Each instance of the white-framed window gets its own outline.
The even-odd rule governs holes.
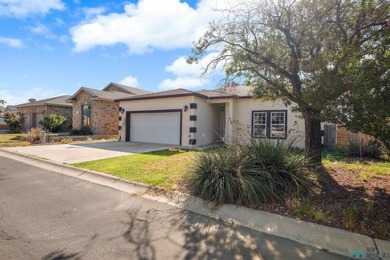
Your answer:
[[[253,137],[258,138],[265,138],[267,137],[266,133],[267,125],[267,113],[265,112],[254,112],[253,115],[253,124],[252,133]]]
[[[255,138],[262,138],[285,139],[287,136],[287,110],[269,110],[265,111],[252,111],[252,136]]]
[[[272,138],[286,138],[286,112],[271,112],[271,117],[270,136]]]

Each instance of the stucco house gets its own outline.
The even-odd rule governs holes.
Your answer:
[[[143,90],[137,88],[131,87],[116,83],[110,83],[101,90],[83,87],[82,87],[73,95],[68,100],[73,107],[73,122],[72,124],[74,129],[79,129],[83,126],[89,126],[96,135],[118,135],[118,114],[119,104],[113,100],[121,98],[127,98],[150,93],[149,91]]]
[[[44,116],[52,113],[65,116],[67,120],[64,125],[63,129],[69,129],[71,125],[72,121],[72,105],[65,101],[71,96],[67,95],[62,95],[64,96],[59,96],[41,100],[37,101],[32,99],[27,103],[16,105],[17,111],[23,114],[26,118],[23,126],[23,130],[29,130],[34,127],[43,127],[38,123],[43,120]]]
[[[185,147],[204,146],[216,143],[220,141],[230,142],[235,138],[250,136],[257,138],[284,139],[296,139],[298,147],[304,145],[304,122],[301,117],[282,102],[265,101],[255,100],[251,94],[251,87],[238,86],[215,90],[190,91],[183,89],[178,89],[116,99],[119,103],[119,133],[121,141],[142,142],[170,144]]]

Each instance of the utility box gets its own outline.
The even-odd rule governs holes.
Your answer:
[[[40,142],[44,144],[46,144],[47,140],[47,133],[45,131],[41,131],[40,134]]]
[[[325,124],[324,127],[324,148],[329,151],[332,151],[336,149],[337,145],[337,128],[336,124]]]

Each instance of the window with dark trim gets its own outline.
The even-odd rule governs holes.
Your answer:
[[[252,136],[255,138],[266,138],[281,139],[285,139],[287,135],[287,110],[274,110],[272,111],[252,111]]]
[[[91,106],[89,105],[82,105],[82,126],[90,126],[91,124]]]

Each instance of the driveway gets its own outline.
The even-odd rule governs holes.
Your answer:
[[[168,145],[143,143],[116,142],[91,142],[93,143],[70,144],[42,145],[38,145],[22,147],[17,147],[1,148],[5,150],[31,156],[50,160],[59,163],[64,163],[69,164],[115,157],[119,156],[135,154],[148,152],[167,149],[173,146]]]

